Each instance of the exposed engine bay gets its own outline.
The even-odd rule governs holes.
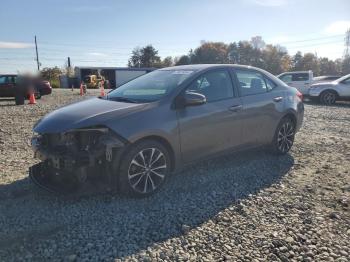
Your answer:
[[[49,191],[56,192],[69,192],[77,190],[85,185],[89,182],[96,185],[102,182],[109,188],[114,183],[112,173],[112,160],[119,157],[120,150],[127,142],[105,127],[93,127],[91,128],[76,129],[61,133],[56,133],[38,134],[33,137],[31,142],[35,157],[41,160],[39,164],[35,165],[30,168],[30,176],[35,183]]]

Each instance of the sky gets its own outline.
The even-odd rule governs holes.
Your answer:
[[[39,55],[41,67],[64,66],[69,55],[74,66],[126,66],[132,50],[136,47],[151,44],[158,50],[161,57],[182,55],[199,46],[201,41],[219,41],[227,43],[243,40],[249,40],[254,36],[261,36],[265,42],[285,46],[291,55],[298,51],[315,53],[319,56],[334,59],[342,57],[344,49],[344,39],[346,30],[350,27],[350,0],[214,0],[180,0],[172,1],[150,0],[146,1],[106,0],[93,1],[89,0],[1,0],[0,17],[0,73],[32,72],[36,71],[34,36],[37,36]]]

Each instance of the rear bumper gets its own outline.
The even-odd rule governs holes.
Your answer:
[[[48,95],[52,93],[52,89],[50,88],[42,88],[44,89],[40,89],[39,91],[41,95]]]

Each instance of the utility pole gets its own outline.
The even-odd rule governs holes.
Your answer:
[[[37,39],[35,35],[35,42],[36,56],[37,66],[37,70],[40,71],[40,65],[38,53],[37,43]]]
[[[345,39],[345,47],[344,54],[344,58],[346,58],[350,56],[350,28],[349,28],[346,33],[345,37],[344,41]]]

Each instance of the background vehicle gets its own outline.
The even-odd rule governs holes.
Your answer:
[[[296,71],[292,72],[286,72],[279,75],[277,77],[288,85],[294,87],[300,92],[304,95],[308,95],[308,89],[312,83],[313,81],[313,72],[311,71]]]
[[[35,155],[44,161],[32,168],[31,177],[36,183],[47,188],[49,182],[58,180],[65,185],[83,182],[93,177],[102,180],[101,174],[106,174],[107,185],[116,183],[122,192],[139,196],[146,196],[156,191],[169,176],[170,172],[186,164],[224,152],[264,145],[270,146],[275,153],[282,154],[288,153],[293,144],[295,134],[302,125],[304,110],[300,92],[286,85],[268,72],[248,66],[228,65],[189,65],[160,69],[139,77],[121,86],[102,98],[93,98],[63,107],[47,115],[34,126],[34,130],[38,135],[33,137],[32,144]]]
[[[340,78],[342,76],[334,76],[328,75],[330,76],[322,76],[314,77],[313,80],[313,84],[317,83],[326,82],[330,82]]]
[[[350,74],[331,82],[321,83],[311,85],[310,89],[309,90],[309,97],[312,99],[317,99],[322,103],[327,105],[331,105],[333,104],[338,100],[345,100],[350,99]]]
[[[15,74],[8,74],[4,75],[0,75],[0,97],[14,97],[15,95],[15,87],[19,76]],[[50,84],[50,82],[42,80],[36,80],[34,84],[36,98],[40,98],[44,95],[48,95],[52,93],[52,88]],[[29,96],[29,89],[28,87],[27,96]]]

